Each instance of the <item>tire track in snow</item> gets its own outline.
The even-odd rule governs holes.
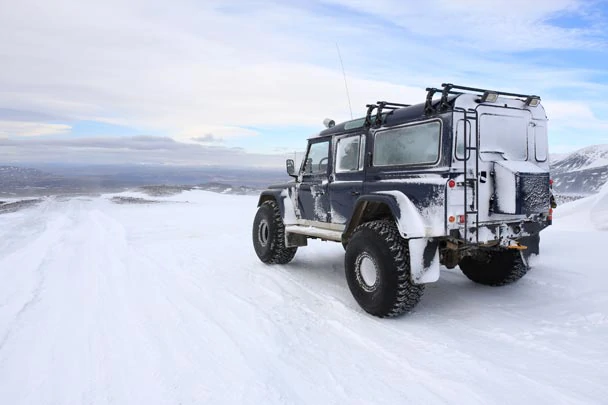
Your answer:
[[[32,223],[43,224],[39,227],[41,234],[32,241],[21,241],[22,245],[17,250],[0,261],[0,267],[9,271],[23,271],[23,265],[35,274],[35,279],[27,298],[6,324],[5,331],[0,341],[0,354],[23,317],[39,300],[41,291],[46,279],[47,274],[44,270],[45,264],[56,247],[60,247],[63,243],[64,233],[73,223],[72,219],[64,214],[59,212],[56,203],[47,202],[41,207],[42,212],[36,215],[33,220],[28,217],[19,227],[28,226]],[[0,309],[7,306],[9,301],[15,297],[7,293],[7,301],[1,305]],[[31,252],[35,252],[36,256],[31,258]],[[49,214],[51,218],[46,218]]]

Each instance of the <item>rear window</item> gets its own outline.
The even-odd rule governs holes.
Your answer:
[[[542,162],[546,161],[548,157],[548,144],[547,129],[543,122],[535,122],[534,125],[534,137],[535,153],[535,157],[537,161]]]
[[[489,114],[485,113],[480,116],[480,150],[482,159],[487,160],[495,160],[497,155],[502,155],[503,158],[508,160],[523,161],[527,160],[528,154],[528,132],[529,118],[524,116],[500,114]]]
[[[468,159],[470,155],[470,149],[465,155],[465,131],[467,140],[466,141],[467,146],[475,146],[472,143],[471,129],[471,125],[470,121],[466,121],[466,129],[465,126],[465,120],[459,120],[457,125],[456,138],[456,149],[455,151],[457,159],[461,160]]]
[[[433,121],[420,124],[397,128],[384,131],[377,133],[375,137],[373,161],[374,166],[412,165],[429,164],[435,164],[439,159],[440,141],[441,125],[439,121]]]

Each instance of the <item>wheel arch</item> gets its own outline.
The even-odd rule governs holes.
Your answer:
[[[260,207],[264,202],[269,201],[275,201],[277,204],[280,211],[282,217],[284,218],[285,214],[284,200],[282,196],[282,190],[264,190],[260,195],[258,200],[257,207]]]
[[[376,194],[374,195],[363,195],[357,199],[353,213],[346,224],[342,237],[342,243],[347,244],[355,229],[360,225],[364,223],[376,220],[389,218],[396,221],[400,214],[399,208],[395,200],[389,196]]]
[[[264,190],[260,195],[258,201],[258,207],[262,205],[265,202],[270,200],[275,201],[279,209],[281,217],[286,225],[295,224],[297,219],[295,202],[293,198],[294,197],[292,188],[282,188],[280,189],[272,189]]]
[[[271,200],[275,200],[279,205],[280,203],[280,196],[281,192],[278,190],[265,190],[260,194],[257,205],[258,207],[262,205],[265,202]]]
[[[353,213],[346,224],[342,239],[343,244],[347,244],[355,228],[363,223],[375,220],[390,218],[394,220],[402,237],[407,238],[420,238],[425,237],[425,231],[424,220],[418,210],[409,198],[401,192],[397,191],[388,191],[386,192],[363,195],[357,199]]]

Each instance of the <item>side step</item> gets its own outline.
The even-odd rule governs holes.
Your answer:
[[[325,240],[329,240],[338,242],[342,242],[342,231],[331,230],[308,226],[296,225],[290,225],[285,227],[285,231],[288,233],[300,234],[305,236],[319,238]]]

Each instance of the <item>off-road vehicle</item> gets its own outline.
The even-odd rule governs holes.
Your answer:
[[[420,300],[426,284],[439,280],[440,264],[452,269],[458,265],[465,275],[474,282],[494,286],[509,284],[523,277],[529,269],[528,255],[539,250],[539,232],[552,222],[552,201],[548,157],[547,118],[538,96],[444,84],[439,88],[428,88],[425,102],[413,106],[381,101],[368,106],[366,116],[336,125],[330,120],[325,121],[327,129],[309,140],[305,157],[297,173],[292,159],[287,160],[287,171],[296,181],[270,187],[261,193],[252,231],[254,249],[261,261],[270,264],[286,264],[292,260],[298,247],[306,246],[309,238],[340,242],[345,248],[345,273],[350,290],[361,307],[369,313],[380,317],[395,316],[411,310]]]

